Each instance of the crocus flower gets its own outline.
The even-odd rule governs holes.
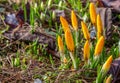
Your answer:
[[[84,59],[86,62],[89,58],[90,54],[90,45],[88,39],[85,43],[84,48]]]
[[[104,37],[102,35],[98,40],[97,45],[96,43],[95,51],[94,55],[97,56],[101,53],[104,46]]]
[[[94,5],[94,3],[90,3],[89,9],[90,15],[90,17],[92,24],[96,26],[96,20],[97,16],[96,9]]]
[[[60,22],[61,20],[62,27],[64,31],[65,33],[67,29],[68,30],[69,30],[69,26],[68,23],[64,17],[60,16]]]
[[[82,21],[81,23],[82,29],[84,36],[85,39],[88,40],[90,39],[90,35],[87,27],[85,23]]]
[[[97,37],[99,40],[100,36],[104,35],[103,34],[103,27],[101,18],[99,14],[97,16]]]
[[[97,39],[98,39],[102,36],[100,32],[97,32]]]
[[[99,14],[97,16],[97,31],[101,33],[103,33],[103,27],[101,18]]]
[[[58,37],[58,43],[59,51],[62,52],[64,51],[64,47],[62,39],[59,35]]]
[[[103,71],[107,72],[110,68],[112,61],[113,60],[112,55],[111,55],[104,64],[102,68]]]
[[[70,30],[66,30],[65,35],[65,39],[67,47],[69,51],[74,52],[74,47],[75,49],[73,38],[71,33]]]
[[[71,14],[71,19],[72,25],[75,31],[76,30],[78,29],[78,23],[76,15],[74,11],[72,9]]]

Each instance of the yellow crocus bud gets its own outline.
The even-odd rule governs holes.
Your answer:
[[[96,20],[97,16],[96,9],[94,5],[94,3],[90,3],[89,10],[90,14],[90,18],[93,25],[96,26]]]
[[[89,58],[90,54],[90,45],[88,40],[87,40],[84,45],[84,59],[86,62]]]
[[[102,35],[98,40],[97,45],[96,43],[95,51],[94,55],[97,56],[101,53],[104,45],[104,37]]]
[[[72,9],[71,14],[71,19],[72,25],[75,31],[76,30],[78,29],[78,21],[75,13]]]
[[[85,39],[88,40],[90,39],[90,35],[87,27],[85,23],[82,21],[81,24],[82,29],[84,36]]]
[[[98,39],[102,36],[100,32],[97,32],[97,39]]]
[[[65,65],[68,61],[66,57],[63,58],[63,63],[65,63]]]
[[[60,22],[61,20],[62,27],[64,31],[65,32],[67,31],[65,30],[70,30],[69,27],[68,23],[64,17],[60,16]]]
[[[62,39],[59,35],[58,37],[58,43],[59,51],[62,52],[64,51],[64,47]]]
[[[69,51],[74,52],[74,47],[75,49],[73,38],[71,33],[70,30],[66,30],[65,35],[65,39],[67,47]]]
[[[112,75],[108,75],[110,76],[107,78],[105,83],[111,83],[112,79]]]
[[[97,32],[101,33],[102,35],[103,31],[103,27],[101,18],[99,14],[97,16]]]
[[[102,70],[106,72],[108,72],[108,71],[110,68],[112,61],[113,60],[112,55],[111,55],[103,65]]]

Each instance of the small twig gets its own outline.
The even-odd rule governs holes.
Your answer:
[[[60,72],[57,77],[54,83],[59,83],[59,79],[62,73],[63,72]]]
[[[21,26],[22,25],[18,25],[12,32],[12,36],[14,36],[14,34],[18,31]]]
[[[7,26],[3,19],[1,15],[0,14],[0,18],[3,23],[3,24],[6,28]]]
[[[82,79],[82,80],[84,83],[88,83],[86,80]]]

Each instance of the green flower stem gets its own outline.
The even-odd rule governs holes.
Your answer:
[[[67,64],[64,63],[64,60],[65,56],[64,52],[59,51],[60,55],[61,64],[60,69],[64,70],[66,68]]]
[[[76,38],[75,37],[76,47],[78,47],[78,30],[75,31],[75,36]]]
[[[83,68],[89,68],[91,64],[90,65],[90,60],[88,58],[88,61],[85,61]]]
[[[102,76],[103,78],[101,71],[98,75],[97,80],[96,78],[96,83],[102,83]]]
[[[78,50],[79,45],[78,38],[78,30],[76,30],[75,33],[75,42],[76,52],[76,56],[78,56],[79,55]]]
[[[64,53],[59,51],[60,55],[61,63],[62,63],[65,56]]]
[[[91,68],[96,68],[99,63],[99,58],[101,57],[95,57],[92,63]]]
[[[103,79],[104,81],[105,76],[107,73],[107,71],[105,71],[101,70],[98,75],[96,79],[96,83],[103,83]]]
[[[73,63],[74,69],[77,69],[77,65],[74,57],[74,53],[72,52],[68,52],[70,53],[70,57],[71,57]]]

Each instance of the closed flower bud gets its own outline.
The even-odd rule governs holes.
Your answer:
[[[104,37],[102,35],[98,40],[95,48],[95,52],[94,55],[97,56],[101,53],[104,46]]]
[[[84,36],[85,39],[88,40],[90,39],[90,35],[87,27],[85,23],[82,21],[81,24],[82,29]]]
[[[67,47],[69,51],[74,52],[74,47],[75,49],[73,38],[71,33],[70,30],[66,30],[65,35],[65,39]]]
[[[89,58],[90,54],[90,45],[88,39],[85,43],[84,48],[84,59],[86,62]]]
[[[96,20],[97,16],[96,9],[94,5],[94,3],[90,3],[89,9],[90,15],[90,17],[92,24],[96,26]]]
[[[110,68],[112,61],[113,60],[112,55],[111,55],[103,65],[102,70],[106,72],[108,72],[108,71]]]
[[[100,32],[97,32],[97,39],[98,39],[102,36]]]
[[[59,35],[58,37],[58,43],[59,51],[62,52],[64,51],[64,48],[62,39]]]
[[[101,33],[102,35],[103,31],[103,27],[101,18],[99,14],[97,16],[97,32]]]
[[[71,14],[71,19],[72,25],[75,31],[76,30],[78,29],[78,23],[77,18],[74,11],[72,9]]]
[[[60,16],[60,22],[61,20],[62,27],[64,31],[65,32],[67,31],[65,30],[70,30],[69,27],[68,23],[64,17]]]

